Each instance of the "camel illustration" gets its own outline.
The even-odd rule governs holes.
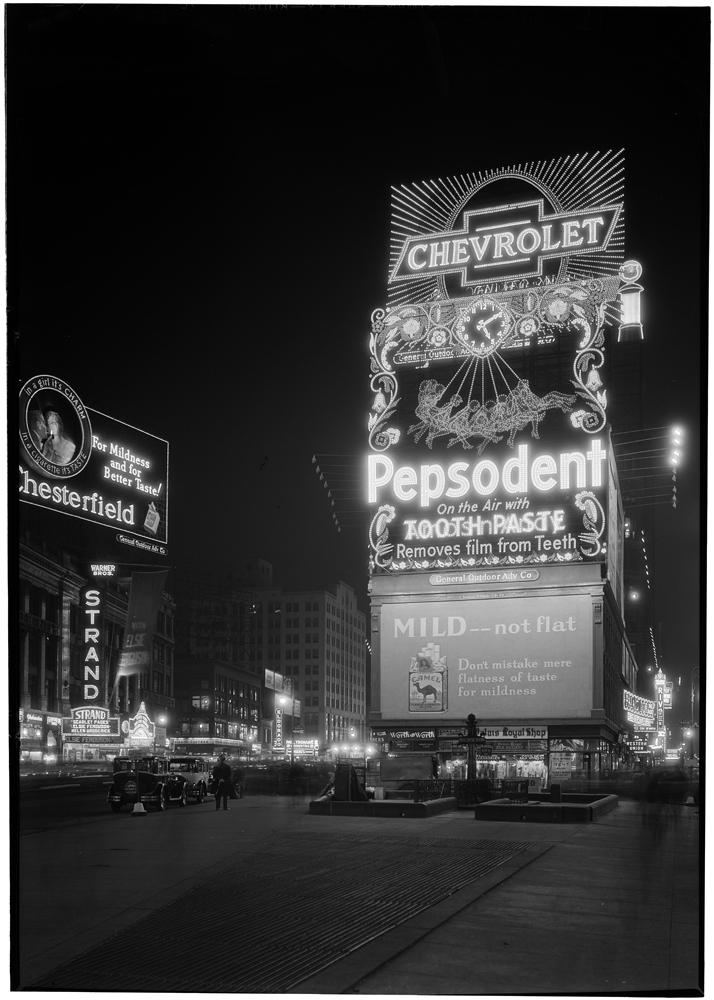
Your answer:
[[[433,696],[435,702],[436,701],[438,693],[437,689],[431,685],[421,686],[418,682],[414,681],[414,686],[421,695],[422,695],[424,702],[429,695]]]

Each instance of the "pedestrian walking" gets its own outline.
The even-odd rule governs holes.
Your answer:
[[[224,755],[220,755],[218,764],[212,769],[212,776],[216,785],[215,797],[216,805],[216,810],[220,809],[221,798],[223,801],[223,809],[228,810],[228,799],[231,789],[231,768],[227,763]]]

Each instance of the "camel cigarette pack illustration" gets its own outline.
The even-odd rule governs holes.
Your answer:
[[[409,711],[421,713],[446,712],[448,705],[447,695],[448,691],[446,656],[440,657],[440,645],[429,642],[417,655],[412,657],[409,672]]]

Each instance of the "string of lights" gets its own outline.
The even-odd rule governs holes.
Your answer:
[[[352,502],[363,499],[362,481],[359,469],[359,457],[355,455],[316,454],[311,457],[315,472],[327,493],[327,498],[332,508],[332,520],[339,534],[344,529],[358,528],[365,531],[368,521],[368,512],[366,507],[349,506]],[[333,461],[341,458],[348,461]]]
[[[623,497],[625,508],[648,506],[658,503],[666,503],[677,509],[677,469],[682,457],[683,430],[679,427],[662,426],[616,433],[612,435],[613,447],[618,464],[618,475]],[[668,477],[672,485],[662,483],[659,487],[655,483],[641,487],[634,485],[643,479],[654,479]],[[632,449],[632,445],[649,444],[663,442],[651,448]],[[658,457],[661,464],[636,465],[644,461],[657,463]],[[654,492],[659,489],[667,491],[663,493]],[[651,475],[642,475],[645,471]]]

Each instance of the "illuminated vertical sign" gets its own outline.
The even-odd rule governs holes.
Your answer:
[[[87,703],[99,703],[104,682],[104,663],[102,639],[103,623],[103,593],[95,587],[84,587],[81,593],[82,631],[83,685],[82,690],[83,700]]]
[[[117,681],[120,677],[149,671],[151,660],[151,648],[157,615],[160,608],[162,595],[168,571],[159,571],[133,572],[132,577],[127,614],[126,630],[117,673]]]
[[[666,746],[666,732],[664,720],[666,677],[660,669],[654,679],[656,698],[656,717],[658,734],[662,742],[662,746]]]
[[[276,707],[275,712],[275,731],[273,745],[274,750],[284,750],[283,727],[283,709]]]

